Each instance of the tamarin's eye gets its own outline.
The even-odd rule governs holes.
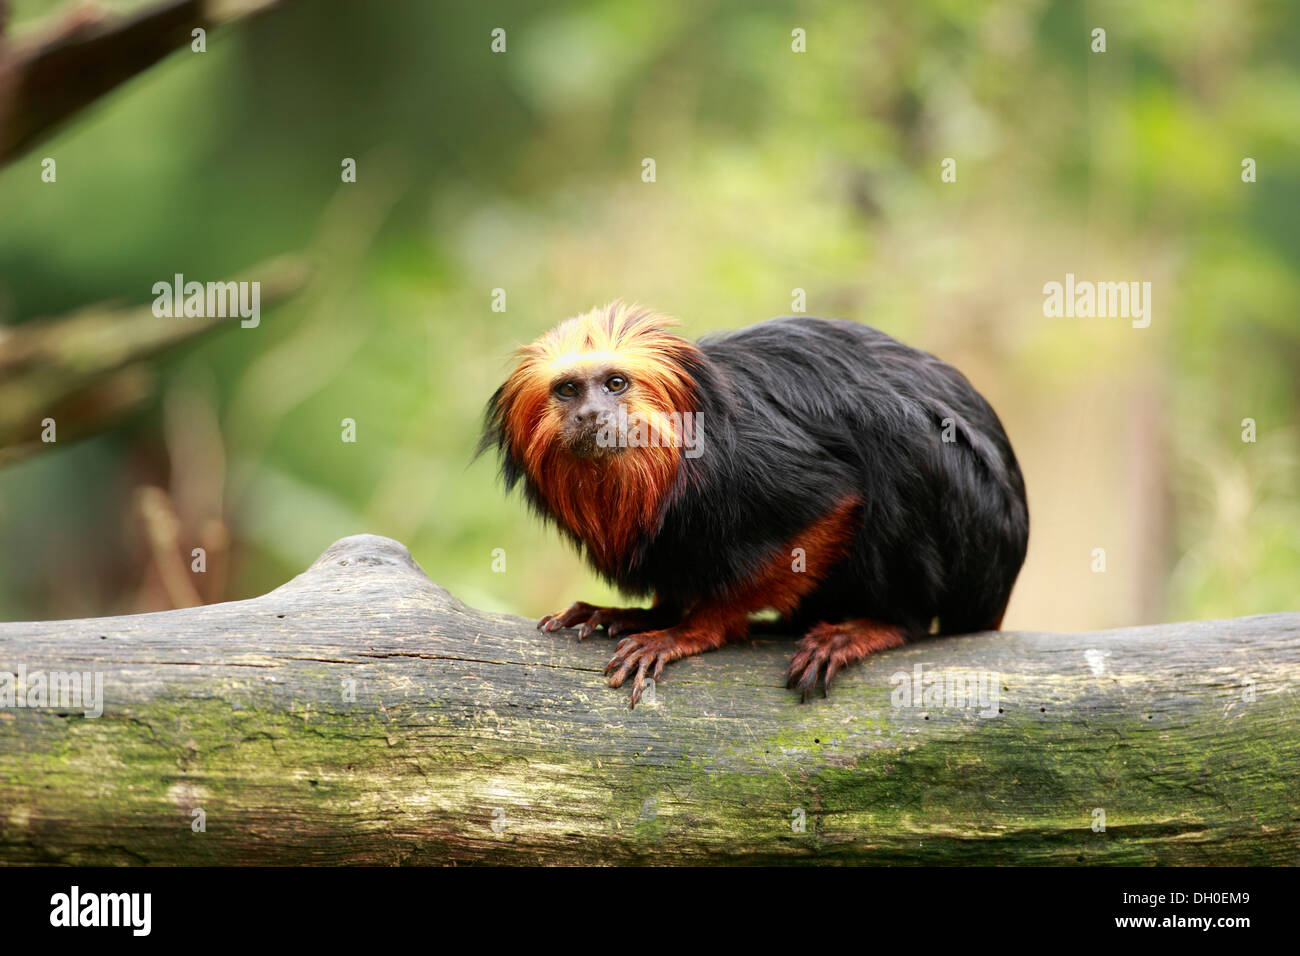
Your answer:
[[[627,380],[623,377],[619,375],[613,375],[606,382],[606,387],[610,392],[615,393],[623,391],[627,385]]]
[[[566,381],[556,387],[555,392],[560,396],[566,398],[572,398],[578,396],[578,388],[572,381]]]

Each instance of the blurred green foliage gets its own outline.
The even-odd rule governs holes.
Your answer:
[[[184,561],[205,522],[228,527],[231,575],[206,599],[248,597],[286,581],[340,535],[370,530],[402,539],[433,578],[470,604],[533,615],[611,595],[517,500],[504,500],[489,460],[469,464],[484,401],[509,368],[509,352],[564,317],[619,296],[680,316],[689,335],[791,312],[792,289],[807,289],[808,312],[864,320],[958,364],[996,405],[1020,453],[1030,489],[1032,549],[1007,625],[1063,629],[1295,609],[1300,571],[1300,272],[1300,8],[1291,3],[1071,2],[605,2],[303,3],[208,37],[208,53],[176,52],[0,174],[0,321],[22,323],[104,299],[147,303],[156,280],[225,278],[281,252],[306,250],[319,265],[319,280],[302,300],[166,360],[159,400],[119,430],[0,471],[0,619],[65,617],[160,607],[134,494],[145,483],[168,487],[182,521]],[[1042,286],[1070,272],[1084,279],[1153,282],[1153,322],[1044,318]],[[56,7],[30,0],[15,4],[19,35]],[[57,184],[39,181],[43,156],[58,159]],[[339,182],[344,157],[358,160],[358,182]],[[356,419],[358,442],[340,442],[341,419]],[[1242,158],[1257,161],[1258,183],[1242,183]],[[506,54],[488,48],[495,27],[507,29]],[[940,181],[943,158],[957,159],[957,182]],[[1107,52],[1091,52],[1093,28],[1107,29]],[[807,53],[791,52],[792,29],[806,30]],[[642,158],[656,159],[657,182],[641,181]],[[1242,419],[1257,421],[1258,441],[1242,442]],[[1107,573],[1092,571],[1093,548],[1106,549]],[[494,288],[507,290],[507,311],[491,311]],[[494,548],[506,550],[506,572],[492,571]]]

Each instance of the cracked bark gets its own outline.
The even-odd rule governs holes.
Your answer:
[[[1005,633],[932,640],[880,655],[841,674],[832,698],[802,705],[782,684],[793,641],[766,638],[673,664],[651,700],[634,710],[600,675],[614,645],[600,634],[579,645],[571,632],[544,636],[527,621],[468,608],[428,579],[400,543],[365,534],[337,542],[304,574],[259,599],[119,618],[0,624],[0,673],[101,672],[104,715],[88,718],[77,708],[0,707],[0,862],[77,864],[742,862],[965,863],[1296,863],[1298,840],[1300,614],[1286,614],[1077,634]],[[898,707],[895,691],[919,666],[923,675],[990,674],[998,696],[993,717],[947,700]],[[207,831],[193,832],[194,810],[204,810]]]

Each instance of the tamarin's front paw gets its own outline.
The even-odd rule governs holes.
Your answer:
[[[584,602],[576,602],[564,611],[543,617],[537,625],[538,629],[548,632],[581,625],[578,637],[580,641],[588,637],[598,628],[603,626],[610,637],[664,626],[667,621],[654,609],[597,607]]]
[[[666,664],[697,651],[689,643],[678,640],[673,629],[644,632],[628,637],[619,642],[615,654],[605,668],[605,673],[611,675],[608,682],[611,687],[619,688],[635,670],[630,707],[635,707],[645,689],[647,677],[658,682]]]
[[[903,645],[907,641],[901,628],[863,619],[856,619],[832,624],[820,623],[814,626],[800,642],[789,666],[787,687],[799,690],[804,703],[820,682],[823,688],[823,694],[828,696],[830,685],[841,668],[865,657],[874,652]]]

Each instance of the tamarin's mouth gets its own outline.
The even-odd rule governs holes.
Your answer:
[[[571,454],[586,459],[597,459],[616,454],[620,449],[617,444],[601,440],[601,428],[587,428],[566,435],[566,445]]]

